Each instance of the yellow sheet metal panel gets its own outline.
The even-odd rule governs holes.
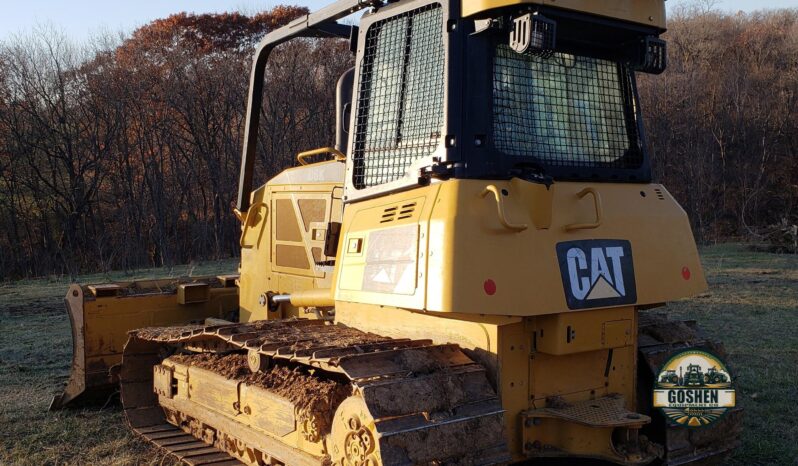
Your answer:
[[[268,292],[289,294],[303,290],[331,288],[333,267],[324,263],[336,259],[323,254],[328,222],[341,222],[342,186],[328,181],[339,172],[321,173],[316,165],[334,169],[341,163],[333,162],[305,166],[287,170],[252,194],[253,218],[243,229],[241,256],[241,277],[239,281],[241,289],[240,318],[242,322],[299,316],[309,317],[294,306],[284,305],[277,311],[269,311],[266,298]],[[340,171],[342,184],[344,171]]]
[[[632,344],[632,337],[633,333],[632,324],[632,320],[628,319],[619,319],[621,320],[606,321],[602,323],[601,345],[605,348],[613,348],[625,346]]]
[[[630,304],[647,305],[695,295],[707,289],[687,216],[661,185],[561,182],[547,189],[540,184],[515,179],[507,181],[455,180],[349,205],[345,214],[343,248],[335,300],[401,307],[415,310],[531,316],[594,308],[603,308]],[[579,263],[571,284],[566,283],[567,273],[563,248],[583,241],[582,257],[569,258]],[[416,202],[419,215],[385,223],[387,210],[411,201]],[[418,237],[398,235],[399,229],[418,226]],[[418,248],[406,247],[406,241],[386,241],[395,234],[418,244]],[[602,257],[590,259],[598,246]],[[623,268],[614,263],[621,255]]]
[[[633,411],[636,410],[637,380],[636,376],[637,370],[637,349],[636,344],[633,346],[628,346],[612,349],[612,359],[609,358],[609,349],[607,352],[607,357],[605,360],[605,371],[606,369],[606,361],[610,360],[611,364],[607,373],[606,390],[608,394],[619,393],[623,395],[627,403],[626,408]],[[633,328],[636,328],[636,320]]]
[[[188,377],[189,399],[206,407],[228,416],[235,416],[239,414],[240,410],[238,391],[239,382],[225,377],[209,370],[197,367],[191,366],[188,369]]]
[[[563,401],[571,403],[597,396],[604,396],[613,393],[622,393],[628,402],[627,409],[634,409],[635,391],[635,372],[636,368],[635,347],[631,345],[613,349],[610,358],[610,350],[600,350],[556,356],[538,352],[533,355],[530,373],[530,398],[535,406],[542,408],[551,397],[560,397]]]
[[[401,307],[411,309],[423,309],[425,305],[425,293],[429,219],[432,212],[439,185],[436,184],[348,205],[344,214],[342,248],[336,291],[336,300]]]
[[[256,386],[245,384],[240,385],[241,410],[246,419],[246,423],[265,432],[282,437],[296,430],[295,408],[293,403],[283,397]]]
[[[609,0],[605,1],[587,0],[462,0],[462,13],[465,18],[502,7],[528,5],[543,5],[592,14],[656,27],[665,30],[665,5],[664,0]]]
[[[128,338],[127,332],[133,329],[151,326],[162,326],[179,324],[211,317],[226,318],[228,313],[236,308],[238,299],[235,288],[217,288],[209,291],[207,299],[200,303],[180,305],[176,294],[167,293],[134,295],[122,297],[99,298],[83,302],[84,318],[84,341],[87,357],[116,355],[121,358],[122,349]]]
[[[468,355],[487,368],[491,380],[495,382],[498,372],[498,334],[500,326],[516,324],[522,322],[521,318],[504,316],[467,314],[451,314],[414,312],[394,307],[340,301],[336,302],[336,323],[355,327],[361,330],[395,338],[430,339],[436,344],[456,343],[468,351]]]
[[[538,316],[575,310],[566,300],[566,282],[557,252],[558,245],[576,241],[606,240],[626,243],[633,267],[635,287],[622,290],[630,299],[632,288],[636,295],[632,301],[617,304],[654,304],[696,295],[707,289],[695,243],[686,214],[661,185],[651,184],[630,184],[561,182],[551,185],[551,224],[549,228],[535,227],[535,203],[528,201],[539,189],[540,185],[519,180],[505,181],[451,180],[441,184],[429,224],[427,258],[426,311]],[[582,257],[579,273],[592,275],[583,296],[584,308],[604,308],[612,290],[600,288],[591,271],[594,264]],[[520,231],[509,229],[502,223],[494,197],[481,195],[488,185],[495,185],[502,193],[503,210],[506,220],[514,224],[527,224],[528,228]],[[613,261],[611,248],[607,248],[605,259],[598,264],[600,269]],[[587,187],[596,192],[599,208],[591,195],[579,197]],[[601,216],[600,225],[594,228],[568,228],[595,223],[597,214]]]
[[[494,9],[510,6],[525,5],[543,5],[543,0],[462,0],[462,13],[463,17],[469,17],[481,13],[487,12]]]
[[[631,345],[634,332],[632,326],[635,310],[630,307],[620,308],[604,309],[553,314],[542,316],[536,319],[537,332],[536,339],[536,347],[539,352],[555,355],[559,355],[619,347]]]
[[[531,370],[530,397],[534,402],[535,406],[540,407],[544,406],[547,398],[558,396],[568,403],[588,398],[594,392],[599,395],[606,395],[605,380],[604,374],[607,358],[607,350],[594,351],[557,356],[540,353],[535,353],[532,359]]]
[[[177,302],[182,305],[207,302],[210,296],[210,288],[207,283],[199,282],[194,283],[178,284],[177,295]]]
[[[521,442],[521,436],[518,432],[520,414],[529,407],[529,395],[531,342],[530,336],[525,330],[523,322],[498,327],[498,355],[500,364],[497,384],[502,403],[502,408],[506,410],[504,418],[509,449],[517,459],[523,448]]]

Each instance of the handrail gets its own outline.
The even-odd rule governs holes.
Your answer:
[[[307,165],[308,161],[305,161],[305,158],[315,155],[326,154],[331,154],[334,156],[334,160],[339,161],[344,161],[346,158],[345,154],[333,147],[323,147],[320,148],[302,152],[297,155],[297,162],[301,165]]]
[[[242,230],[240,239],[239,244],[242,249],[248,249],[254,247],[254,245],[250,245],[248,246],[244,244],[244,240],[248,229],[251,225],[250,224],[250,219],[251,215],[254,210],[258,210],[262,207],[266,209],[266,213],[264,215],[268,215],[268,205],[264,202],[256,202],[249,207],[243,221]]]
[[[482,191],[481,196],[483,198],[490,193],[493,193],[497,206],[497,211],[500,223],[506,228],[513,231],[518,232],[528,229],[528,224],[515,224],[508,221],[506,217],[502,196],[498,188],[494,185],[489,185]]]
[[[592,223],[577,223],[566,225],[564,230],[569,231],[584,229],[593,229],[599,227],[602,223],[603,214],[600,195],[593,187],[586,187],[575,195],[580,199],[584,198],[588,194],[592,194],[594,203],[594,207],[596,215],[596,221]]]
[[[244,139],[236,207],[241,213],[248,209],[250,200],[258,141],[259,124],[265,84],[265,68],[272,50],[278,45],[298,37],[326,37],[331,36],[345,38],[357,37],[356,27],[337,23],[337,20],[369,7],[377,7],[382,5],[381,0],[339,0],[334,3],[315,12],[303,15],[284,26],[268,33],[259,44],[253,58],[247,102],[247,110],[244,128]]]

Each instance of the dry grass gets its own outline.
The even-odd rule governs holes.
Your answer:
[[[704,249],[702,257],[711,292],[697,298],[669,304],[669,309],[675,317],[695,319],[708,335],[723,341],[729,354],[728,360],[738,393],[738,401],[745,409],[743,443],[731,460],[731,464],[744,465],[798,464],[798,331],[798,255],[786,255],[752,252],[739,245],[725,245]]]
[[[730,462],[734,464],[797,464],[798,457],[798,331],[798,256],[779,255],[747,251],[743,246],[725,245],[703,249],[702,254],[712,292],[697,298],[674,303],[668,306],[674,317],[696,319],[708,334],[725,341],[738,392],[738,400],[746,410],[743,443]],[[51,279],[18,282],[0,286],[0,433],[0,464],[159,464],[163,458],[126,431],[119,407],[91,408],[50,413],[46,411],[49,401],[62,385],[68,373],[71,350],[68,319],[62,308],[61,300],[68,283],[64,280]],[[197,275],[231,271],[236,265],[228,261],[198,267],[192,272]],[[185,275],[192,270],[184,268],[179,270],[160,269],[136,272],[136,277]],[[80,277],[83,282],[102,281],[106,276]]]
[[[68,375],[72,348],[68,318],[64,310],[62,300],[69,284],[67,279],[52,278],[0,284],[0,433],[0,465],[35,465],[58,464],[105,465],[161,464],[163,456],[127,431],[119,405],[112,403],[104,409],[96,407],[50,412],[46,411],[51,399],[62,387]],[[167,269],[141,270],[132,275],[96,275],[80,277],[81,282],[102,282],[110,279],[129,280],[138,278],[229,273],[237,268],[235,262],[223,261],[198,266]]]

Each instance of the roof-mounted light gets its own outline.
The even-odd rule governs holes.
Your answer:
[[[530,12],[517,17],[513,18],[509,35],[509,44],[512,49],[518,53],[528,53],[543,56],[550,56],[553,52],[555,48],[556,36],[556,22],[537,13]]]
[[[632,67],[637,71],[654,74],[661,74],[666,68],[667,64],[666,41],[652,36],[648,36],[640,40],[637,63]]]

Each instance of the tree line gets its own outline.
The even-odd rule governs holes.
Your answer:
[[[689,214],[696,238],[702,243],[732,240],[743,240],[774,245],[774,249],[798,253],[798,100],[798,9],[729,14],[693,5],[679,9],[668,20],[668,70],[660,76],[643,76],[638,80],[655,178],[663,183]]]
[[[258,14],[181,14],[147,24],[127,37],[97,37],[79,47],[55,32],[44,30],[0,45],[0,279],[186,263],[192,260],[237,256],[239,226],[231,212],[235,200],[252,50],[265,33],[306,12],[305,8],[280,6]],[[705,242],[744,238],[759,241],[790,241],[798,218],[798,119],[795,114],[798,95],[798,9],[740,15],[685,7],[669,19],[669,68],[663,75],[638,77],[656,180],[663,182],[689,213],[698,240]],[[263,181],[291,163],[296,152],[331,144],[334,133],[334,91],[336,80],[354,62],[346,41],[310,38],[282,45],[271,56],[261,120],[257,180]]]
[[[105,37],[79,48],[51,30],[0,45],[0,251],[0,277],[33,276],[184,263],[195,259],[230,257],[238,254],[238,223],[231,213],[236,194],[252,50],[265,33],[308,11],[297,7],[280,7],[252,16],[238,14],[176,15],[147,24],[122,41]],[[310,147],[326,146],[334,129],[334,88],[338,77],[353,61],[346,42],[326,40],[293,41],[272,53],[261,119],[259,181],[292,163],[293,154]]]

